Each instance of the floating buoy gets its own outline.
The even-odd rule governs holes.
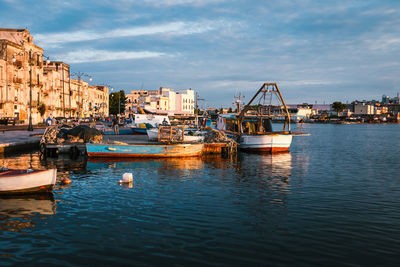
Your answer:
[[[64,185],[68,185],[72,183],[72,182],[69,178],[65,178],[60,182]]]
[[[118,181],[120,182],[118,183],[132,183],[133,181],[133,177],[132,173],[124,173],[123,175],[123,179]]]

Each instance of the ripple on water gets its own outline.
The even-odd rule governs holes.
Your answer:
[[[69,186],[57,186],[51,199],[29,199],[30,206],[24,205],[22,210],[14,207],[27,199],[0,202],[0,264],[40,263],[58,265],[142,265],[360,265],[397,265],[400,246],[400,230],[397,225],[400,218],[400,180],[396,172],[400,165],[397,157],[400,141],[396,136],[400,125],[370,126],[304,125],[305,130],[311,132],[311,136],[294,138],[293,146],[290,153],[271,155],[241,154],[235,159],[223,159],[219,157],[163,160],[128,160],[94,161],[61,159],[40,161],[36,153],[0,159],[2,166],[34,168],[58,167],[58,178],[67,177],[73,181]],[[124,172],[131,172],[135,178],[130,188],[117,184]]]

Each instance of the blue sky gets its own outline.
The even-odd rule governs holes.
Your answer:
[[[0,28],[28,28],[37,43],[51,59],[63,61],[71,65],[71,72],[81,71],[90,74],[97,84],[105,83],[126,91],[137,89],[156,89],[162,86],[178,90],[191,88],[197,91],[204,100],[199,104],[204,107],[230,106],[234,100],[233,96],[241,92],[248,101],[263,82],[278,82],[287,103],[330,103],[337,100],[342,101],[380,99],[383,94],[394,96],[400,89],[400,1],[340,0],[327,1],[307,0],[290,1],[234,0],[90,0],[81,1],[73,0],[0,0]]]

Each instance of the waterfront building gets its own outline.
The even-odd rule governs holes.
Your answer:
[[[92,86],[88,86],[88,92],[83,99],[84,103],[85,103],[84,112],[85,117],[106,117],[110,114],[108,113],[109,99],[109,90],[107,86],[96,86],[90,85]]]
[[[13,117],[20,121],[27,123],[29,114],[29,106],[31,103],[32,118],[32,122],[36,123],[40,121],[39,111],[38,110],[40,102],[40,93],[43,87],[43,49],[34,44],[32,34],[26,29],[8,29],[0,28],[0,117]]]
[[[42,122],[48,116],[58,117],[95,116],[108,116],[108,96],[109,92],[107,86],[90,86],[87,82],[70,78],[70,66],[64,62],[56,61],[52,62],[44,60],[47,57],[43,55],[43,49],[35,44],[32,36],[27,29],[8,29],[0,28],[0,118],[8,117],[12,117],[23,123],[28,123],[29,113],[31,109],[32,124],[36,124]]]
[[[44,60],[47,57],[43,55],[43,49],[34,44],[32,34],[26,29],[6,29],[0,28],[0,118],[8,117],[12,117],[23,123],[28,123],[29,113],[31,109],[32,123],[35,124],[42,122],[47,116],[60,117],[71,117],[108,116],[108,108],[109,104],[108,97],[109,91],[107,86],[89,86],[89,84],[81,79],[77,80],[70,77],[70,66],[64,62]]]
[[[44,87],[42,93],[42,103],[46,107],[45,115],[42,117],[47,118],[48,116],[61,117],[72,117],[72,107],[70,75],[70,69],[69,65],[63,62],[58,62],[54,61],[44,65],[43,75],[44,79]]]
[[[194,114],[194,91],[190,89],[188,90],[182,90],[176,92],[169,88],[161,87],[157,90],[134,90],[127,94],[127,110],[126,108],[128,114],[137,113],[139,109],[139,107],[144,110],[152,113],[174,115],[190,115]]]
[[[177,92],[176,95],[176,105],[175,114],[186,115],[193,115],[195,106],[194,108],[195,99],[194,92],[191,88],[187,90],[182,90]]]
[[[376,112],[375,111],[374,105],[367,104],[366,102],[355,102],[354,105],[354,114],[357,115],[372,115]]]
[[[347,108],[345,109],[341,112],[338,113],[338,116],[341,117],[347,117],[347,118],[351,117],[351,116],[353,113],[351,109]]]
[[[148,91],[146,90],[133,90],[128,94],[126,94],[127,101],[126,102],[126,112],[127,114],[131,114],[138,113],[139,101],[139,97],[142,96],[146,96],[148,95]]]

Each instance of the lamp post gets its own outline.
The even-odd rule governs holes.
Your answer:
[[[32,50],[29,50],[29,57],[28,62],[30,67],[29,72],[29,84],[30,88],[29,97],[29,120],[28,131],[33,131],[32,118],[32,66],[34,65],[32,59],[32,54],[39,54],[36,52],[32,52]],[[16,60],[15,56],[24,54],[24,52],[19,52],[21,53],[14,54],[11,59],[14,64],[16,61]],[[49,64],[50,62],[50,58],[42,54],[41,55],[46,58],[46,63]]]
[[[77,71],[79,72],[73,73],[72,72],[71,76],[76,76],[78,79],[78,118],[80,118],[80,90],[81,78],[84,77],[89,77],[89,81],[92,81],[92,77],[89,75],[85,73],[81,72]]]

